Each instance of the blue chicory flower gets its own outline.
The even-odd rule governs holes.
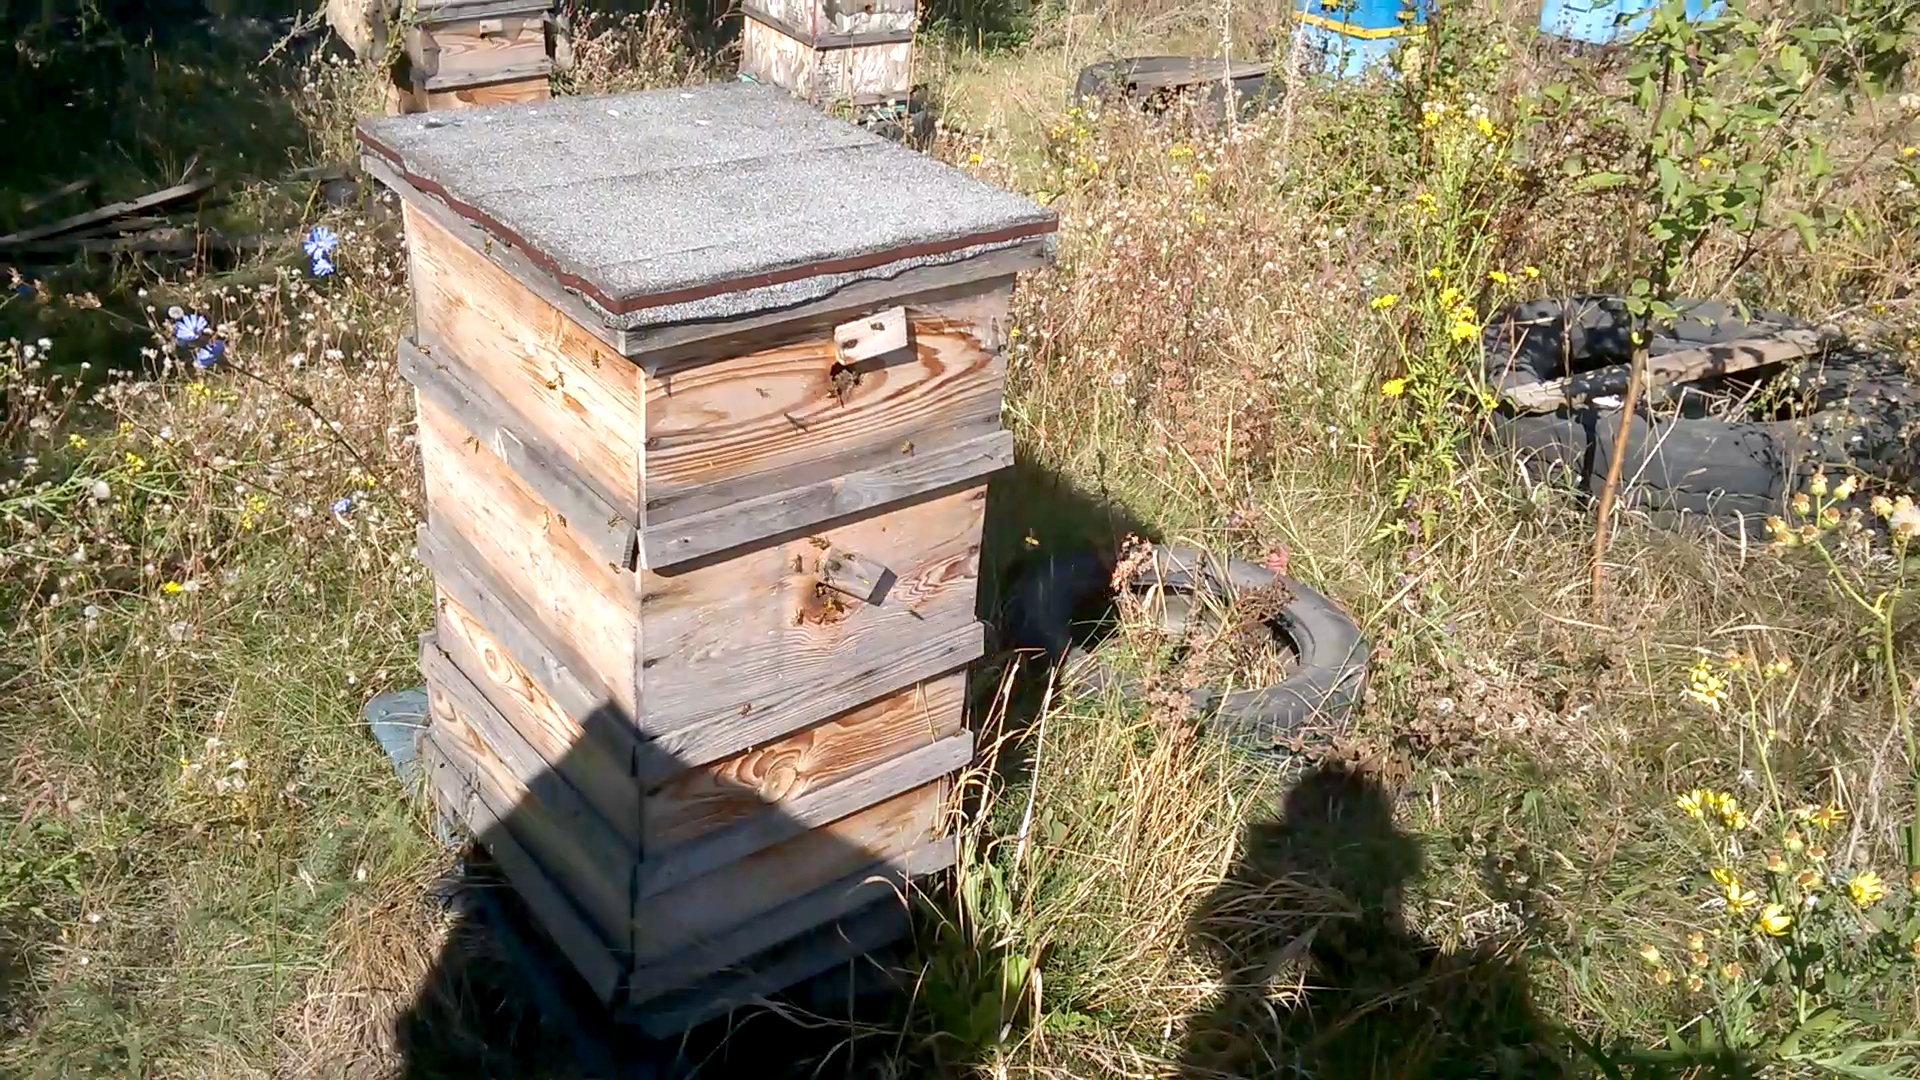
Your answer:
[[[196,350],[194,354],[194,363],[196,368],[204,370],[212,367],[222,359],[226,350],[225,342],[214,340]]]
[[[210,324],[205,316],[195,313],[185,315],[176,321],[173,330],[173,334],[175,341],[183,344],[198,341],[210,331]]]
[[[14,291],[17,296],[24,297],[31,297],[34,293],[34,289],[33,284],[23,281],[14,287]]]
[[[310,258],[317,260],[333,255],[338,246],[339,238],[331,229],[323,225],[316,225],[308,233],[303,245],[304,249]]]
[[[335,501],[331,506],[332,512],[336,515],[345,515],[354,509],[355,503],[353,496],[347,495]]]
[[[312,257],[311,272],[315,277],[326,277],[335,272],[335,264],[324,255]]]

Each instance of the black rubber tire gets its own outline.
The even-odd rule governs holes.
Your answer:
[[[1229,691],[1207,686],[1193,690],[1189,700],[1208,730],[1245,749],[1270,753],[1310,727],[1328,729],[1342,727],[1364,694],[1369,649],[1356,624],[1324,595],[1300,582],[1244,560],[1219,558],[1190,547],[1155,548],[1153,560],[1134,580],[1135,588],[1211,594],[1222,599],[1282,582],[1292,597],[1277,617],[1279,628],[1297,649],[1298,670],[1279,684]],[[1022,576],[1010,591],[1006,621],[1011,644],[1040,649],[1061,662],[1069,679],[1080,688],[1139,695],[1137,681],[1111,670],[1071,638],[1074,620],[1109,600],[1107,562],[1088,552],[1047,559]]]
[[[886,139],[916,148],[925,146],[932,134],[935,120],[923,101],[915,100],[910,103],[906,117],[889,116],[866,122],[862,125],[869,131]]]
[[[1662,417],[1657,422],[1640,413],[1624,424],[1618,408],[1585,405],[1550,414],[1497,414],[1491,427],[1495,444],[1517,456],[1538,480],[1563,478],[1587,494],[1598,494],[1615,443],[1625,437],[1623,505],[1644,510],[1666,523],[1693,518],[1752,540],[1764,538],[1766,517],[1785,513],[1786,503],[1817,469],[1840,475],[1857,470],[1903,487],[1920,479],[1920,396],[1896,358],[1852,345],[1838,345],[1823,357],[1798,362],[1783,373],[1803,399],[1804,412],[1790,419],[1729,422],[1713,417]],[[1487,381],[1495,390],[1628,361],[1631,354],[1630,323],[1622,297],[1586,296],[1520,304],[1490,321],[1484,337]],[[1648,344],[1651,355],[1762,336],[1808,324],[1777,312],[1744,313],[1720,301],[1679,301],[1682,314],[1670,327],[1655,329]]]
[[[1074,102],[1125,100],[1154,113],[1164,111],[1176,95],[1163,87],[1170,83],[1194,96],[1196,112],[1204,119],[1217,122],[1226,118],[1226,92],[1218,73],[1218,59],[1186,56],[1151,56],[1114,59],[1089,65],[1076,76]],[[1232,79],[1232,91],[1236,106],[1243,112],[1278,98],[1284,84],[1268,73]]]

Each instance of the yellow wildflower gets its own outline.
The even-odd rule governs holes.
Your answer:
[[[977,152],[969,155],[968,162],[972,165],[979,165],[982,161],[982,156]]]
[[[1676,799],[1676,806],[1688,816],[1697,820],[1703,819],[1705,811],[1713,803],[1713,793],[1704,789],[1696,788]]]
[[[1436,266],[1428,268],[1427,277],[1431,280],[1437,281],[1442,279],[1443,273],[1440,267]]]
[[[1449,333],[1452,339],[1457,342],[1469,341],[1479,334],[1481,328],[1471,320],[1457,319],[1449,326]]]
[[[1397,397],[1404,394],[1407,380],[1403,378],[1396,378],[1387,380],[1381,384],[1380,392],[1383,397]]]
[[[1736,885],[1728,888],[1726,892],[1726,899],[1729,913],[1735,916],[1742,915],[1759,903],[1759,898],[1753,891],[1745,889]]]
[[[1655,945],[1649,944],[1638,951],[1640,956],[1648,965],[1657,966],[1663,964],[1663,958],[1660,950]]]
[[[1920,153],[1920,147],[1910,146],[1905,146],[1900,149],[1900,155],[1903,157],[1912,157]]]
[[[1855,905],[1864,908],[1877,903],[1887,895],[1887,888],[1878,874],[1870,869],[1857,874],[1848,881],[1848,893]]]
[[[1370,309],[1378,311],[1390,309],[1397,303],[1399,298],[1398,294],[1388,293],[1372,298],[1369,302]]]
[[[1714,867],[1711,872],[1712,879],[1718,884],[1727,889],[1732,889],[1737,887],[1739,883],[1738,875],[1730,868],[1724,867]]]
[[[1197,224],[1204,225],[1207,221],[1207,217],[1204,212],[1196,210],[1192,215],[1193,221]]]
[[[1699,164],[1701,168],[1711,168],[1714,164],[1711,158],[1703,156],[1699,160]]]
[[[1210,174],[1204,171],[1195,171],[1192,175],[1192,179],[1196,186],[1203,186],[1209,183],[1211,179]]]
[[[1441,292],[1438,302],[1441,307],[1450,309],[1460,302],[1464,298],[1461,290],[1455,287],[1449,286]]]
[[[1809,816],[1811,821],[1822,829],[1831,830],[1847,816],[1845,810],[1833,804],[1828,804],[1812,812]]]
[[[1537,266],[1531,265],[1522,266],[1522,272],[1524,276],[1530,280],[1536,280],[1541,276],[1541,272]]]
[[[1503,270],[1496,270],[1488,272],[1488,279],[1500,285],[1507,285],[1511,283],[1511,276]]]
[[[1477,118],[1476,125],[1482,136],[1491,139],[1495,137],[1496,131],[1495,127],[1489,118],[1484,116]]]
[[[1717,712],[1729,696],[1727,680],[1713,669],[1709,661],[1703,657],[1688,671],[1688,684],[1685,692],[1687,696]]]
[[[129,472],[137,473],[143,470],[147,465],[146,460],[137,453],[127,451],[124,455],[124,462]]]
[[[1422,126],[1425,128],[1431,128],[1437,125],[1442,117],[1439,111],[1429,109],[1422,112]]]
[[[1720,816],[1723,825],[1730,830],[1739,831],[1745,830],[1750,824],[1749,818],[1731,797],[1724,797],[1720,807]]]
[[[1193,149],[1186,144],[1182,143],[1169,148],[1168,157],[1175,159],[1189,158],[1193,156]]]
[[[184,591],[184,587],[180,582],[170,580],[161,584],[161,590],[164,594],[171,595],[175,595]]]
[[[1803,871],[1795,877],[1795,884],[1804,892],[1812,893],[1819,890],[1824,883],[1820,874],[1816,871],[1810,869]]]
[[[83,436],[76,434],[70,434],[67,439],[68,446],[72,449],[77,450],[84,450],[88,445],[88,440]]]
[[[1793,922],[1792,918],[1780,904],[1770,903],[1765,906],[1753,925],[1754,931],[1778,938],[1787,933]]]

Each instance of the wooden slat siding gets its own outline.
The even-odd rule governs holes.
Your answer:
[[[901,938],[911,928],[908,914],[901,904],[884,900],[850,916],[781,944],[735,969],[712,976],[693,987],[630,1010],[632,1023],[644,1034],[660,1040],[676,1036],[694,1026],[713,1020],[839,965],[855,959]]]
[[[1010,295],[997,287],[985,293],[910,309],[911,347],[863,360],[850,367],[858,381],[835,386],[834,371],[842,365],[832,333],[733,358],[661,367],[645,377],[645,483],[648,514],[682,495],[758,473],[776,472],[806,462],[899,448],[907,441],[947,425],[964,425],[1000,415],[1005,369],[1003,354]]]
[[[740,72],[762,83],[782,87],[803,98],[820,103],[847,101],[857,105],[908,99],[913,85],[912,40],[816,49],[751,16],[742,21]]]
[[[775,947],[787,941],[877,903],[891,903],[904,909],[904,892],[910,879],[947,869],[954,863],[954,840],[943,838],[921,845],[897,860],[871,866],[786,904],[723,935],[693,944],[673,955],[635,969],[629,981],[629,1001],[638,1004],[658,998]]]
[[[415,86],[429,90],[445,90],[518,76],[545,75],[548,62],[544,19],[541,12],[449,19],[426,17],[405,32],[405,50],[411,65],[410,75]],[[482,33],[486,26],[497,26],[496,33]]]
[[[405,379],[515,470],[516,475],[543,499],[584,542],[611,565],[630,567],[636,532],[629,514],[575,475],[563,456],[538,438],[537,428],[509,412],[505,405],[463,383],[457,365],[428,356],[405,338],[399,345],[399,368]]]
[[[983,253],[960,262],[907,268],[891,278],[858,280],[823,298],[793,307],[740,319],[698,321],[623,330],[609,325],[605,314],[559,284],[513,245],[493,241],[482,229],[406,181],[387,161],[375,154],[361,154],[360,167],[404,200],[406,213],[428,219],[531,292],[611,350],[632,359],[646,371],[723,351],[770,347],[829,328],[854,314],[897,303],[927,303],[977,291],[984,282],[1010,284],[1018,274],[1045,268],[1049,263],[1050,241],[1039,239]]]
[[[604,940],[575,902],[516,838],[504,822],[512,809],[493,804],[483,787],[470,772],[470,763],[458,759],[430,734],[419,742],[441,809],[449,809],[485,847],[541,926],[601,1001],[615,1001],[626,994],[626,977],[631,968],[630,954]]]
[[[785,903],[866,868],[902,857],[934,837],[945,804],[946,780],[939,780],[751,855],[681,887],[643,900],[634,906],[635,966],[667,956],[689,945],[727,933]]]
[[[486,624],[442,589],[437,597],[436,644],[552,769],[575,788],[632,850],[642,850],[642,797],[634,766],[640,750],[630,721],[608,708],[574,717],[557,703],[534,676],[497,642]]]
[[[883,465],[650,527],[641,536],[643,566],[659,571],[762,540],[805,529],[919,495],[976,482],[1015,463],[1013,433],[998,430],[951,449],[902,455]]]
[[[644,812],[647,851],[669,853],[677,846],[751,818],[773,805],[799,799],[914,750],[953,736],[964,729],[966,674],[958,671],[926,681],[777,740],[678,774],[648,792]]]
[[[804,23],[796,23],[775,12],[776,4],[747,3],[742,6],[743,15],[748,19],[756,21],[813,50],[843,49],[856,46],[894,44],[913,41],[914,33],[909,14],[904,26],[870,22],[860,29],[850,30],[823,27],[821,32],[810,31]]]
[[[586,330],[408,201],[404,205],[418,344],[436,361],[459,365],[465,384],[529,423],[528,436],[568,458],[581,479],[622,510],[629,520],[638,520],[643,404],[637,371]]]
[[[421,658],[423,673],[454,711],[445,719],[454,731],[464,728],[476,753],[488,753],[535,802],[539,810],[571,839],[572,843],[591,857],[596,879],[616,873],[621,866],[631,867],[639,854],[512,726],[508,719],[486,699],[475,684],[440,650],[430,636],[422,643]]]
[[[971,732],[963,733],[915,750],[809,794],[767,808],[746,820],[658,856],[650,851],[639,881],[642,898],[666,892],[764,849],[959,770],[970,762],[974,753]]]
[[[641,719],[644,732],[659,736],[699,725],[749,723],[807,705],[836,683],[887,666],[889,656],[973,625],[980,539],[986,491],[984,484],[895,507],[888,513],[842,522],[811,535],[745,549],[732,558],[669,574],[643,571],[640,576],[644,646],[641,676],[648,709]],[[892,569],[897,578],[882,605],[857,605],[819,586],[820,562],[833,550],[857,552]],[[768,734],[779,734],[898,689],[905,684],[871,688],[861,697]]]
[[[500,812],[486,802],[473,780],[454,765],[431,736],[420,741],[430,781],[442,810],[459,819],[476,837],[483,838],[490,854],[547,932],[593,991],[603,1002],[612,1002],[624,992],[628,964],[603,940],[573,903],[553,882],[503,825]]]
[[[412,113],[524,103],[547,100],[551,97],[550,78],[546,73],[535,76],[508,79],[489,83],[435,91],[396,87],[390,88],[389,113]]]
[[[954,670],[979,658],[984,652],[984,625],[976,622],[893,652],[872,663],[857,666],[846,679],[809,686],[796,686],[777,700],[778,710],[736,717],[732,721],[701,724],[656,737],[649,743],[653,753],[641,763],[643,783],[648,779],[649,764],[672,760],[690,766],[709,763],[816,721],[821,716],[832,715],[923,680]]]
[[[888,467],[906,459],[940,454],[1002,431],[1001,417],[994,413],[963,424],[936,424],[897,443],[880,445],[867,452],[805,462],[776,472],[750,474],[730,482],[696,488],[647,510],[648,519],[658,535],[667,535],[675,522],[767,497],[807,489],[853,474]]]
[[[543,637],[572,644],[594,679],[609,690],[616,706],[635,716],[638,697],[633,679],[638,632],[634,578],[630,572],[612,567],[586,548],[500,460],[424,397],[418,404],[418,440],[422,453],[430,523],[435,534],[457,533],[480,559],[492,578],[518,597],[524,610],[533,615]]]
[[[631,935],[630,910],[633,861],[611,865],[591,851],[533,795],[495,755],[469,721],[470,713],[429,676],[428,682],[431,723],[428,735],[442,754],[477,790],[497,821],[492,832],[507,834],[541,869],[545,877],[569,899],[576,912],[589,924],[596,938],[618,952]],[[489,847],[495,837],[481,828],[482,823],[469,821],[468,826]]]
[[[437,589],[477,616],[492,634],[569,716],[583,721],[597,710],[611,705],[612,693],[591,681],[591,670],[567,642],[546,640],[533,628],[538,622],[514,593],[499,583],[485,568],[485,560],[457,535],[440,536],[423,524],[416,528],[416,551],[432,575]]]

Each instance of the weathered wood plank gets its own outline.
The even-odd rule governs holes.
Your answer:
[[[946,783],[942,779],[757,852],[677,888],[641,900],[634,908],[636,965],[669,955],[696,942],[708,940],[733,930],[791,900],[874,865],[903,857],[936,834],[945,809]]]
[[[582,480],[618,506],[629,520],[638,520],[644,406],[637,371],[590,333],[407,200],[404,209],[417,328],[416,341],[428,356],[440,361],[443,350],[462,366],[466,384],[527,422],[530,436],[567,459]]]
[[[551,880],[537,861],[522,847],[502,821],[502,811],[488,804],[475,781],[458,768],[430,735],[421,744],[431,785],[443,811],[463,822],[487,849],[548,933],[601,1001],[613,1002],[625,989],[628,964],[602,939],[570,899]]]
[[[820,789],[765,808],[750,818],[667,853],[649,854],[639,885],[643,898],[668,891],[764,849],[964,768],[973,759],[972,733],[964,732],[919,748]]]
[[[878,43],[815,47],[749,14],[742,22],[740,71],[756,81],[784,88],[808,100],[818,102],[849,102],[858,105],[907,100],[913,87],[913,45],[910,36],[888,31]]]
[[[200,195],[214,187],[214,181],[210,179],[183,183],[137,198],[104,206],[43,225],[0,236],[0,247],[9,247],[45,238],[59,236],[84,227],[139,214],[143,211],[174,204]]]
[[[538,773],[539,791],[534,791],[502,757],[481,726],[496,727],[479,718],[485,711],[477,694],[456,695],[447,682],[451,665],[441,664],[427,674],[431,720],[429,731],[440,750],[474,782],[518,843],[536,859],[556,885],[572,899],[603,941],[622,942],[630,929],[629,914],[636,865],[633,857],[596,843],[583,817],[557,812],[551,803],[562,801],[562,785],[545,782]],[[464,678],[454,671],[452,679]]]
[[[726,934],[690,946],[672,955],[635,970],[629,982],[631,1003],[640,1004],[663,997],[678,988],[684,988],[709,975],[762,954],[782,944],[874,904],[890,904],[904,912],[904,892],[910,880],[951,867],[954,860],[954,841],[943,837],[921,845],[897,860],[875,864],[786,904]],[[760,963],[747,963],[745,969],[759,968]]]
[[[414,87],[436,91],[533,75],[546,76],[548,68],[544,14],[535,12],[450,19],[424,19],[406,31],[404,41]]]
[[[977,481],[1014,463],[1014,445],[1012,433],[998,430],[963,445],[935,452],[902,454],[885,464],[650,526],[640,536],[642,564],[649,570],[661,571],[768,538],[802,530],[915,496]]]
[[[610,564],[624,568],[631,565],[637,531],[628,513],[574,474],[564,457],[539,439],[536,428],[521,418],[509,415],[506,406],[469,387],[462,379],[456,363],[429,357],[410,341],[403,338],[399,346],[399,368],[404,378],[514,469],[516,475],[558,513],[562,523],[578,533],[584,542]]]
[[[897,505],[889,513],[838,522],[820,531],[747,548],[725,561],[693,565],[671,574],[643,570],[640,581],[644,642],[641,676],[647,705],[642,728],[668,745],[687,728],[706,727],[709,739],[731,728],[780,723],[765,735],[780,734],[891,692],[934,671],[885,687],[870,681],[898,667],[894,660],[938,640],[974,634],[979,549],[986,490],[983,484]],[[893,569],[897,578],[880,605],[854,605],[821,583],[822,566],[832,550],[856,551]],[[863,687],[859,696],[820,712],[817,705],[845,685]],[[794,709],[812,713],[803,719],[789,719]]]
[[[437,597],[436,644],[551,769],[574,788],[620,836],[624,848],[642,850],[642,794],[634,766],[642,750],[630,720],[601,705],[577,718],[564,709],[478,618],[443,588]]]
[[[424,523],[416,528],[416,554],[432,575],[439,591],[476,615],[489,630],[569,716],[582,720],[612,703],[612,693],[592,681],[590,667],[568,641],[548,641],[533,629],[538,620],[517,596],[486,572],[484,559],[456,535],[437,535]]]
[[[1008,292],[1000,288],[904,311],[908,322],[874,338],[881,347],[892,337],[910,337],[912,343],[844,361],[836,331],[743,355],[658,367],[645,378],[645,483],[649,514],[678,497],[753,474],[773,473],[809,461],[844,458],[884,447],[898,448],[907,440],[939,425],[966,425],[1000,413],[1005,370],[1002,352],[1008,327]]]
[[[908,347],[911,339],[908,317],[904,306],[896,306],[872,315],[849,321],[836,327],[832,338],[840,365],[853,364],[877,358]]]
[[[388,110],[390,114],[404,114],[524,103],[548,100],[551,96],[550,76],[544,72],[534,75],[529,75],[480,84],[441,90],[416,89],[397,86],[389,87]]]
[[[856,44],[911,40],[916,24],[916,4],[911,0],[862,0],[856,3],[822,2],[818,0],[746,0],[742,7],[744,12],[813,47],[825,48]]]
[[[436,534],[459,534],[494,579],[515,595],[549,641],[567,641],[577,650],[594,680],[609,690],[616,706],[635,716],[637,703],[634,663],[639,632],[634,575],[597,557],[496,457],[428,399],[419,400],[418,440],[424,465],[430,522]]]
[[[1650,400],[1660,400],[1672,396],[1676,386],[1704,378],[1754,370],[1817,354],[1826,346],[1820,333],[1810,330],[1784,330],[1769,338],[1723,343],[1666,353],[1648,360],[1648,389]],[[1599,397],[1624,392],[1629,378],[1629,365],[1618,364],[1561,378],[1503,388],[1501,395],[1518,411],[1528,413],[1550,412]]]
[[[884,899],[859,912],[779,945],[731,970],[715,975],[695,986],[631,1010],[633,1025],[653,1038],[668,1039],[691,1028],[875,950],[904,936],[910,924],[904,905]]]
[[[760,816],[771,806],[792,804],[918,749],[950,738],[964,731],[966,673],[954,672],[913,686],[767,744],[682,772],[650,791],[645,808],[647,851],[667,856],[680,845]]]

